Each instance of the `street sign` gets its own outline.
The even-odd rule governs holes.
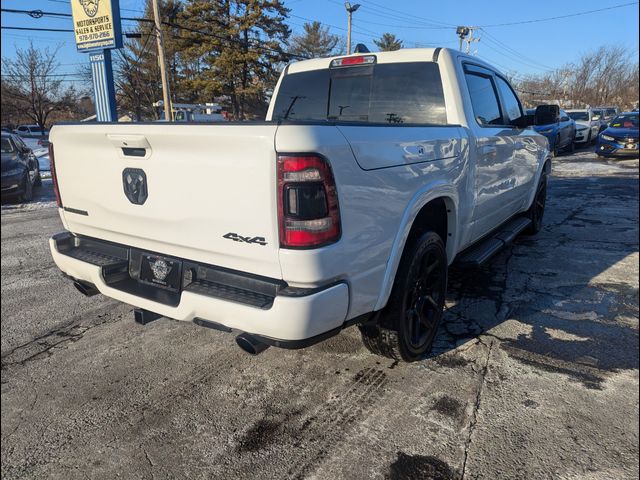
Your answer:
[[[89,53],[96,110],[96,121],[101,122],[108,122],[117,121],[116,101],[110,48],[122,48],[122,39],[119,0],[70,0],[77,51]]]
[[[118,0],[71,0],[72,13],[76,43],[78,51],[102,50],[112,48],[120,48],[122,44],[121,26]]]

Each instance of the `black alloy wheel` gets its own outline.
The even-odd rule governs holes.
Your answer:
[[[387,306],[376,316],[374,324],[367,324],[360,327],[364,344],[372,353],[407,362],[422,360],[431,349],[443,315],[447,284],[448,261],[443,241],[436,232],[427,231],[407,245],[398,270]]]
[[[547,186],[548,181],[546,172],[543,168],[534,199],[533,203],[527,213],[528,218],[531,220],[531,224],[528,229],[527,233],[532,234],[536,234],[542,229],[542,221],[544,214],[546,204]]]
[[[406,327],[406,336],[408,345],[413,353],[421,351],[425,344],[431,343],[436,332],[441,314],[446,287],[446,268],[434,249],[426,251],[418,263],[418,268],[412,270],[404,298],[404,307]]]

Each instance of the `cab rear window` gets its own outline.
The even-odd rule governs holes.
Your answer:
[[[319,70],[289,74],[283,77],[274,107],[274,119],[281,120],[329,121],[402,125],[403,124],[447,124],[446,112],[440,72],[437,64],[433,62],[411,62],[407,63],[381,64]]]

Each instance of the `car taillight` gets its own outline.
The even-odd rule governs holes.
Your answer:
[[[341,234],[340,215],[335,181],[329,164],[324,158],[314,155],[279,155],[278,160],[278,214],[280,241],[280,246],[284,248],[315,248],[336,242]]]
[[[48,150],[49,154],[50,168],[56,200],[57,206],[62,209],[62,203],[58,185],[57,177],[55,167],[54,151],[53,144],[49,142]]]

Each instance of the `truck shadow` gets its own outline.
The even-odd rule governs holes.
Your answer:
[[[479,269],[465,270],[453,265],[450,272],[447,308],[430,357],[437,362],[454,362],[465,345],[482,338],[499,340],[500,348],[514,360],[541,370],[563,373],[590,388],[601,388],[607,372],[638,368],[638,286],[637,277],[638,229],[638,185],[636,176],[552,178],[544,229],[536,237],[522,237]]]

